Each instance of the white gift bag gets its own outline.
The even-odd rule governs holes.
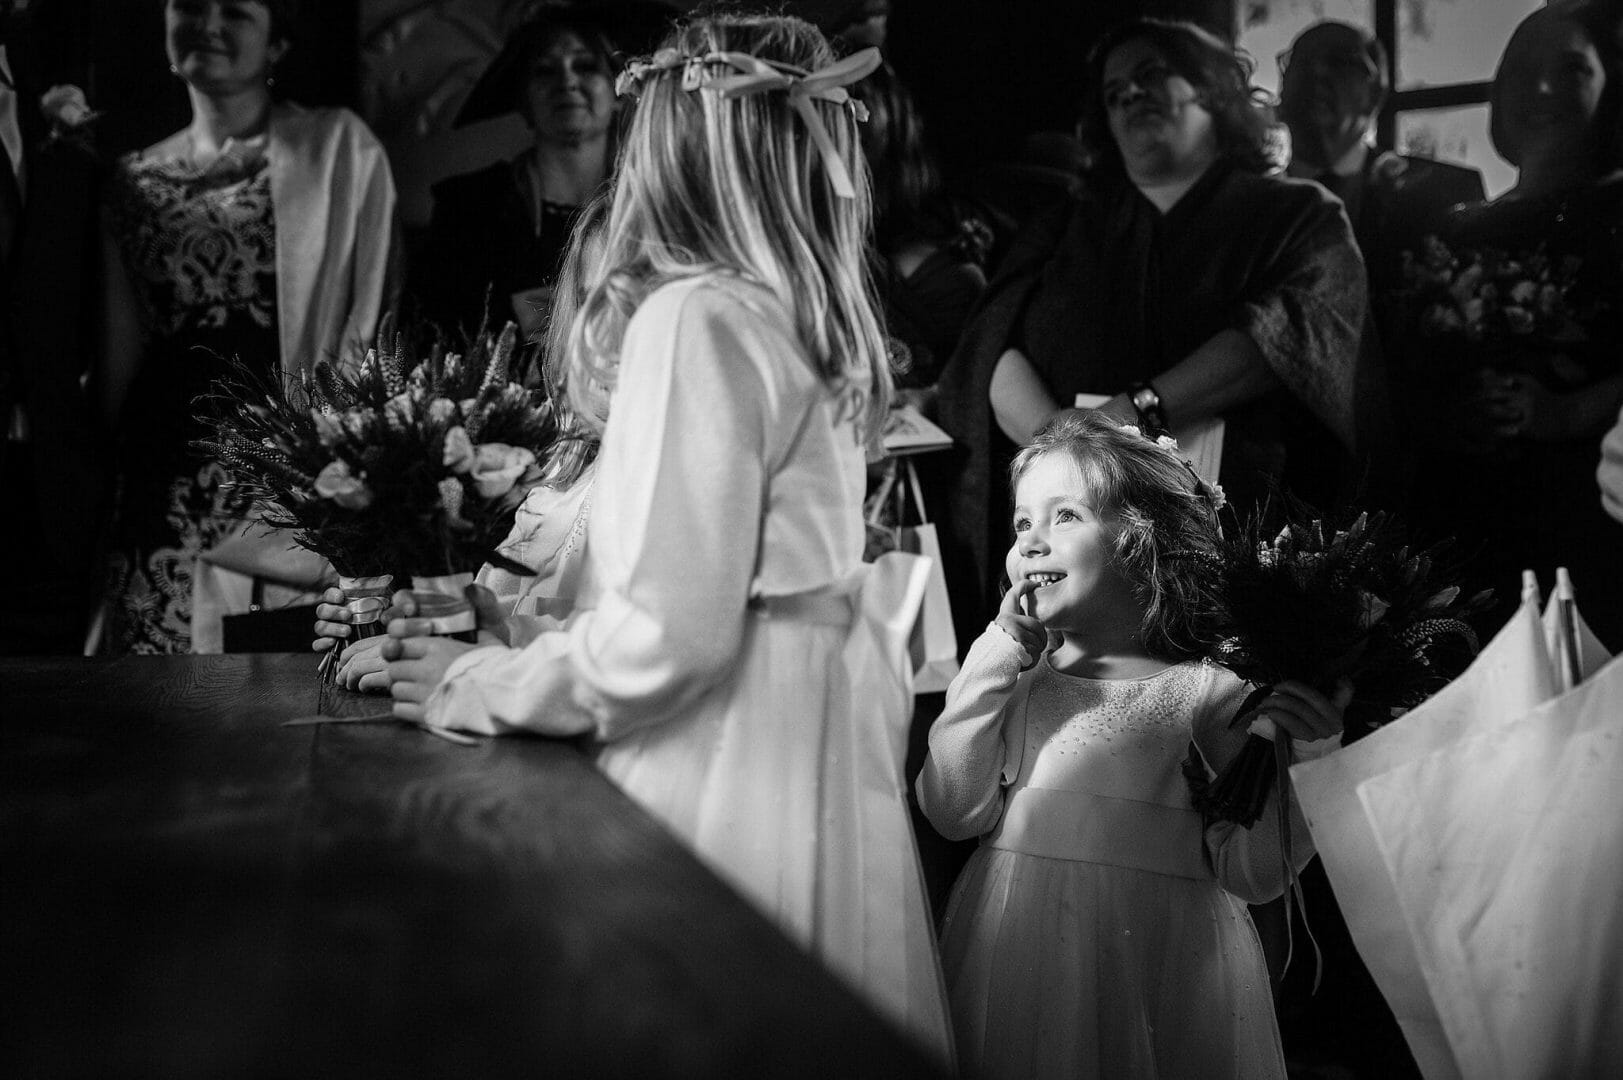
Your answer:
[[[1623,661],[1614,661],[1574,689],[1512,721],[1456,741],[1361,783],[1359,791],[1459,1075],[1472,1078],[1623,1077]]]
[[[1537,606],[1525,604],[1460,677],[1407,715],[1336,753],[1291,767],[1291,778],[1351,936],[1376,983],[1398,1021],[1419,1067],[1429,1080],[1461,1078],[1402,914],[1399,896],[1388,873],[1380,843],[1357,793],[1359,784],[1467,736],[1491,731],[1520,717],[1556,695],[1556,690]]]
[[[922,607],[910,641],[909,652],[914,668],[913,689],[915,694],[945,691],[959,671],[958,647],[936,526],[929,521],[917,472],[911,460],[902,457],[897,464],[905,484],[898,483],[897,550],[921,556],[931,561]],[[912,525],[901,524],[911,517],[906,508],[909,494],[916,511],[917,523]]]

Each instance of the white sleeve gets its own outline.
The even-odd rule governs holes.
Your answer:
[[[1225,890],[1250,904],[1262,904],[1283,894],[1287,881],[1279,814],[1279,783],[1275,780],[1258,819],[1250,828],[1226,820],[1213,820],[1205,826],[1204,837],[1207,855],[1216,877]],[[1232,722],[1251,687],[1229,673],[1213,667],[1209,674],[1215,693],[1208,695],[1194,723],[1194,743],[1211,781],[1240,751],[1248,738],[1246,730],[1232,728]],[[1316,852],[1299,800],[1292,797],[1289,811],[1291,842],[1290,865],[1299,873]]]
[[[1002,817],[1006,757],[1003,727],[1025,656],[1021,645],[993,624],[972,644],[961,670],[948,689],[944,710],[931,727],[928,738],[929,751],[915,788],[922,811],[941,835],[952,840],[968,839],[991,831]]]
[[[661,289],[646,300],[627,328],[615,395],[604,441],[586,543],[587,572],[596,587],[596,604],[572,617],[563,630],[542,633],[522,649],[484,647],[457,659],[427,704],[431,723],[494,734],[518,729],[561,735],[591,732],[605,741],[624,735],[679,711],[726,677],[739,650],[757,556],[769,456],[781,432],[799,425],[773,413],[785,407],[781,381],[773,377],[799,350],[782,326],[722,290],[702,285]]]

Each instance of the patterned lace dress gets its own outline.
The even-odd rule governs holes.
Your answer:
[[[256,372],[270,374],[278,363],[274,219],[262,139],[229,143],[216,160],[202,168],[187,159],[131,154],[120,161],[111,186],[109,217],[137,298],[146,345],[121,416],[118,429],[119,497],[112,540],[104,653],[186,653],[190,648],[192,575],[197,558],[241,524],[245,507],[221,486],[225,476],[219,464],[191,448],[191,441],[205,434],[193,399],[229,370],[228,358],[235,357]]]

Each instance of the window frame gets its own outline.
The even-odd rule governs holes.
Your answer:
[[[1398,11],[1399,0],[1372,0],[1373,32],[1386,50],[1389,61],[1392,87],[1377,119],[1377,144],[1385,149],[1398,150],[1396,139],[1399,114],[1408,112],[1489,104],[1492,82],[1488,80],[1443,84],[1400,91],[1397,87],[1399,66]]]

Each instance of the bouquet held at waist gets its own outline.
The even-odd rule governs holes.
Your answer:
[[[1488,591],[1466,597],[1455,579],[1447,541],[1422,547],[1409,543],[1403,524],[1387,512],[1363,512],[1338,526],[1297,507],[1290,522],[1271,537],[1255,517],[1224,540],[1226,626],[1213,659],[1256,686],[1234,720],[1244,724],[1276,684],[1293,678],[1330,693],[1342,677],[1353,684],[1343,741],[1353,741],[1419,705],[1465,669],[1480,647],[1469,620],[1488,603]],[[1256,821],[1289,749],[1289,736],[1280,731],[1269,736],[1253,733],[1236,759],[1209,784],[1202,769],[1189,769],[1197,807],[1210,816],[1250,825]]]
[[[574,459],[578,440],[561,430],[554,403],[544,392],[520,385],[511,369],[517,330],[511,323],[498,335],[480,334],[460,353],[437,342],[420,358],[404,334],[388,323],[357,368],[350,372],[322,359],[297,376],[269,380],[239,368],[201,400],[212,412],[212,434],[198,445],[218,458],[236,488],[253,499],[255,520],[267,529],[287,530],[293,542],[331,561],[357,615],[357,636],[382,630],[378,622],[392,578],[409,574],[416,588],[462,603],[462,587],[485,562],[521,575],[533,572],[497,551],[530,487],[546,483]]]

